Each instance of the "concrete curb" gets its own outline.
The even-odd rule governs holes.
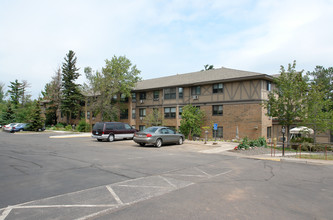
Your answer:
[[[81,134],[75,134],[59,135],[51,136],[48,138],[71,138],[86,137],[91,137],[91,133],[81,133],[83,134],[79,133]]]

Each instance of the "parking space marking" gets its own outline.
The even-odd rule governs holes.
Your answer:
[[[106,187],[108,190],[112,195],[114,197],[118,204],[122,205],[123,203],[118,196],[110,186],[106,186]]]
[[[209,177],[211,176],[211,175],[205,172],[197,167],[194,167],[194,169],[195,169]]]
[[[9,207],[5,208],[0,217],[0,220],[4,220],[9,214],[11,212],[12,208],[10,205]]]
[[[169,181],[169,180],[162,176],[159,176],[174,188],[176,189],[178,187]]]
[[[36,213],[43,213],[44,217],[59,215],[59,209],[68,209],[67,213],[74,219],[81,220],[85,220],[109,213],[119,208],[127,206],[169,193],[175,190],[190,186],[204,179],[208,179],[229,173],[233,170],[217,166],[208,166],[193,167],[160,175],[143,177],[124,181],[108,185],[101,186],[79,191],[56,196],[28,202],[0,209],[0,220],[21,219],[19,218],[34,219]],[[65,218],[69,216],[61,216]],[[17,210],[15,213],[13,210]]]

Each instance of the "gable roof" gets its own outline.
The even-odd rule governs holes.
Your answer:
[[[273,77],[266,74],[259,73],[239,70],[232,69],[221,67],[223,68],[214,69],[205,71],[201,71],[183,74],[179,74],[170,76],[144,80],[137,83],[134,89],[135,91],[142,90],[146,90],[158,88],[172,87],[181,86],[191,85],[191,86],[195,85],[199,85],[217,82],[224,82],[237,81],[249,79],[262,79],[273,80]]]

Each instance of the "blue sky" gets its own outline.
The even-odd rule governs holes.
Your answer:
[[[76,52],[78,66],[82,75],[77,82],[81,83],[85,82],[83,68],[89,66],[98,71],[105,65],[105,59],[111,59],[114,55],[118,56],[125,55],[141,72],[141,78],[146,79],[202,70],[205,64],[212,64],[216,68],[224,67],[270,74],[278,73],[281,65],[286,66],[296,60],[298,70],[312,71],[317,64],[326,67],[332,66],[333,50],[333,0],[325,0],[191,0],[156,1],[152,0],[28,0],[0,0],[0,81],[8,86],[10,81],[26,79],[31,86],[29,90],[33,98],[37,98],[63,61],[69,50]]]

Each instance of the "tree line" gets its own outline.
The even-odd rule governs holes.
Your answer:
[[[40,124],[53,125],[57,125],[60,112],[66,117],[66,123],[70,125],[71,119],[81,118],[80,111],[85,102],[94,103],[88,106],[89,110],[93,115],[102,114],[102,120],[118,120],[119,112],[123,110],[125,106],[118,103],[111,102],[112,98],[120,94],[127,97],[131,96],[131,91],[137,82],[142,79],[139,76],[140,72],[135,65],[132,65],[131,61],[124,56],[113,56],[111,60],[105,59],[105,65],[100,72],[99,70],[93,71],[91,67],[87,67],[83,70],[88,81],[82,85],[75,82],[80,77],[79,68],[76,66],[77,58],[74,51],[70,50],[65,56],[61,68],[59,67],[52,77],[50,82],[46,84],[44,89],[41,93],[41,96],[36,100],[31,100],[31,95],[27,95],[27,88],[31,86],[25,81],[20,82],[16,80],[10,83],[9,89],[6,93],[4,83],[0,83],[0,124],[5,124],[13,122],[32,122],[38,120]],[[40,103],[42,101],[46,103],[45,118],[34,119],[36,112],[41,112]]]

